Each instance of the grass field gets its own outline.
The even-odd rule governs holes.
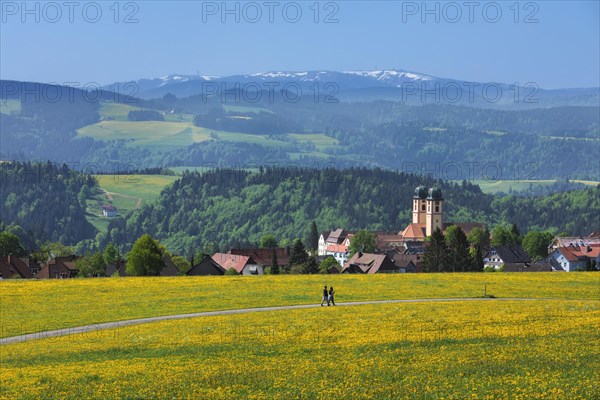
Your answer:
[[[531,185],[536,186],[540,185],[547,186],[556,182],[558,180],[552,179],[548,180],[499,180],[495,181],[491,180],[470,180],[471,183],[479,185],[481,189],[484,193],[500,193],[498,192],[508,193],[510,189],[517,191],[527,190]],[[571,182],[580,183],[590,186],[597,186],[600,182],[596,181],[580,180],[570,180]]]
[[[1,100],[0,101],[0,113],[6,114],[10,115],[11,114],[20,112],[21,108],[21,103],[19,99],[5,99]]]
[[[478,274],[415,274],[364,276],[339,275],[335,276],[188,277],[156,278],[111,278],[35,281],[0,281],[0,295],[3,305],[2,319],[3,337],[24,333],[126,319],[215,310],[313,303],[320,301],[320,287],[326,283],[336,287],[339,301],[434,298],[482,297],[485,285],[487,293],[498,297],[584,299],[600,299],[600,275],[588,273]]]
[[[105,204],[109,202],[119,209],[120,212],[124,213],[140,207],[142,204],[150,202],[159,197],[161,191],[167,186],[179,178],[178,176],[158,175],[96,175],[100,188],[104,190],[103,196]]]
[[[45,282],[0,282],[0,288],[10,301],[3,306],[3,319],[18,322],[46,315],[60,320],[64,309],[87,320],[102,318],[118,319],[124,315],[123,310],[144,309],[155,303],[154,315],[166,306],[181,313],[190,308],[190,299],[199,304],[195,308],[223,308],[318,301],[320,284],[326,279],[338,288],[338,301],[392,297],[454,297],[458,295],[476,295],[484,281],[494,294],[588,298],[592,300],[486,301],[388,304],[321,308],[199,318],[155,323],[40,340],[2,346],[0,397],[8,399],[58,398],[63,399],[151,399],[155,398],[190,399],[467,399],[590,399],[598,397],[600,339],[597,328],[600,324],[597,274],[514,274],[468,274],[334,277],[296,276],[233,278],[161,278],[104,279]],[[49,310],[38,309],[50,299],[62,299]]]
[[[98,140],[110,141],[126,139],[132,144],[155,152],[171,150],[187,146],[196,142],[201,142],[210,138],[210,130],[196,127],[189,123],[183,122],[144,121],[140,122],[117,121],[104,121],[87,126],[78,130],[78,135],[82,137],[91,137]]]

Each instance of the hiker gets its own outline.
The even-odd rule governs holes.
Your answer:
[[[327,302],[327,306],[331,305],[330,304],[328,292],[327,287],[325,284],[323,291],[323,296],[321,304],[322,307],[323,305],[324,304],[322,303]]]
[[[334,293],[334,288],[331,286],[329,290],[328,303],[328,305],[330,301],[334,307],[335,306],[334,297],[335,291]]]

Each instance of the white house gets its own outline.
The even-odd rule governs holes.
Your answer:
[[[112,218],[117,216],[117,210],[114,206],[110,205],[104,205],[102,208],[102,213],[104,217]]]
[[[326,255],[331,255],[335,258],[339,265],[345,265],[348,260],[349,251],[347,245],[343,244],[328,244],[326,251]]]

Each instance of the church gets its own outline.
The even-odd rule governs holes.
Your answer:
[[[415,190],[412,202],[412,221],[400,234],[404,241],[424,241],[426,237],[430,236],[438,228],[443,231],[450,226],[455,225],[460,227],[466,235],[477,226],[485,230],[484,224],[476,223],[458,223],[446,224],[444,221],[444,200],[441,189],[433,187],[428,190],[423,186],[418,186]]]

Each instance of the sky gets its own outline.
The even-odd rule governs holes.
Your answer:
[[[482,82],[525,83],[532,82],[545,89],[600,86],[600,1],[489,2],[485,1],[428,2],[416,1],[258,1],[254,2],[190,1],[124,1],[23,2],[0,0],[0,78],[53,83],[105,84],[174,74],[229,75],[272,71],[401,69],[440,77]]]

